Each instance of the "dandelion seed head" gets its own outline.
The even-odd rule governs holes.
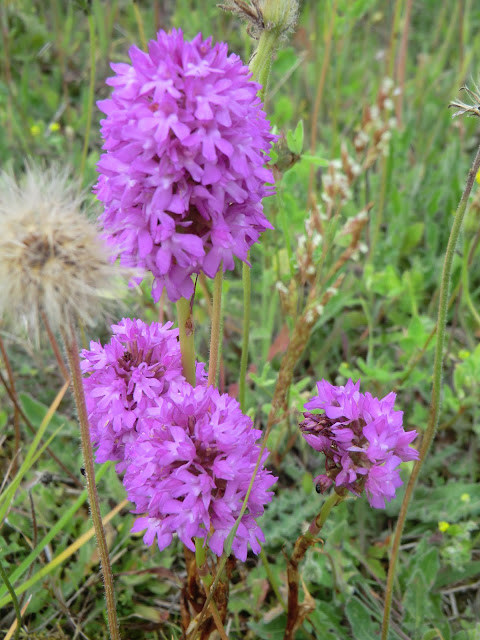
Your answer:
[[[99,235],[96,225],[89,220],[83,210],[84,199],[80,192],[70,183],[67,171],[55,166],[45,170],[32,165],[27,167],[23,176],[17,180],[13,174],[4,172],[0,176],[0,315],[17,326],[20,321],[38,334],[40,312],[44,312],[53,328],[58,328],[74,321],[90,324],[94,323],[102,311],[102,301],[113,296],[113,288],[118,271],[110,259],[110,255]]]

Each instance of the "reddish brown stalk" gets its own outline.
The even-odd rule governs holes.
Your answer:
[[[402,129],[402,122],[403,102],[405,86],[405,72],[408,43],[408,38],[411,19],[413,0],[407,0],[402,36],[397,65],[397,84],[400,91],[396,98],[395,105],[395,111],[399,129]]]
[[[317,536],[321,530],[332,508],[338,504],[344,499],[344,495],[339,495],[334,492],[330,496],[324,503],[320,512],[312,522],[306,533],[299,536],[295,544],[293,552],[287,566],[288,596],[288,606],[286,630],[285,629],[284,640],[294,640],[296,631],[303,622],[306,616],[313,611],[313,606],[309,599],[300,605],[298,598],[299,590],[299,581],[300,577],[298,568],[309,547],[313,546],[319,540]]]
[[[393,77],[394,64],[395,56],[396,40],[398,39],[398,35],[399,21],[401,12],[402,2],[404,0],[396,0],[395,5],[390,36],[389,41],[389,46],[387,52],[385,69],[386,67],[386,74],[389,78]]]
[[[288,407],[287,404],[287,398],[288,390],[292,382],[295,367],[306,346],[313,327],[319,317],[319,306],[325,306],[333,295],[335,290],[340,286],[344,276],[340,274],[335,281],[329,291],[324,294],[320,300],[316,302],[318,295],[316,288],[314,286],[310,291],[307,303],[303,313],[298,319],[295,325],[292,336],[285,353],[281,361],[279,373],[272,401],[272,404],[267,424],[267,428],[273,425],[280,410],[286,411]]]
[[[20,424],[20,415],[18,409],[18,404],[16,401],[14,404],[14,454],[12,462],[12,472],[14,476],[18,469],[19,454],[21,441]],[[17,396],[14,377],[12,368],[7,354],[3,340],[0,335],[0,348],[6,369],[10,387],[13,397],[17,400]]]
[[[58,365],[62,375],[65,381],[69,379],[69,373],[64,361],[61,353],[60,348],[49,323],[46,315],[42,310],[40,313],[43,322]]]

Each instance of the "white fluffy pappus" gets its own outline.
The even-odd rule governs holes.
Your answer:
[[[45,169],[28,164],[24,173],[18,180],[11,172],[0,173],[0,318],[8,320],[11,325],[26,324],[27,329],[38,334],[41,312],[45,313],[51,326],[57,330],[72,322],[92,324],[102,312],[102,301],[115,298],[119,283],[117,279],[124,271],[112,263],[109,252],[100,237],[98,228],[86,215],[84,208],[84,196],[70,181],[66,170],[56,166]]]

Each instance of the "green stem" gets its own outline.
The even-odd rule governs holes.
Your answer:
[[[279,38],[278,32],[274,30],[264,30],[260,37],[257,49],[250,63],[250,69],[253,79],[262,85],[258,93],[259,98],[264,102],[273,55],[277,49]]]
[[[371,264],[374,258],[375,250],[380,233],[381,226],[383,221],[383,215],[385,206],[388,174],[388,158],[382,155],[381,180],[380,192],[376,209],[373,210],[372,220],[370,228],[370,247],[367,262],[367,264]]]
[[[188,383],[195,387],[196,381],[195,358],[194,335],[194,327],[191,308],[190,301],[185,298],[181,298],[176,304],[178,320],[180,345],[182,356],[182,360],[183,374]]]
[[[246,411],[245,397],[246,389],[246,375],[248,360],[249,335],[251,308],[251,278],[250,267],[244,262],[242,268],[243,290],[243,325],[242,346],[240,366],[239,387],[239,401],[242,412]]]
[[[264,101],[273,55],[278,45],[279,35],[275,30],[269,31],[264,30],[260,37],[258,46],[250,65],[253,80],[257,81],[262,85],[258,93],[261,100]],[[242,268],[243,292],[243,303],[244,307],[243,322],[242,347],[240,367],[239,384],[239,401],[242,412],[245,412],[246,408],[245,402],[246,382],[246,376],[248,361],[248,353],[251,307],[250,299],[251,297],[251,278],[250,267],[244,262]]]
[[[223,272],[223,264],[221,263],[214,280],[214,285],[211,324],[210,349],[210,353],[208,369],[208,385],[216,385],[217,381],[217,375],[222,338],[222,294]]]
[[[261,547],[259,555],[263,565],[269,582],[276,596],[278,601],[286,612],[286,604],[284,599],[280,591],[279,585],[276,577],[272,570],[269,562],[265,552]]]
[[[280,32],[274,30],[268,31],[264,30],[261,35],[258,46],[250,65],[253,80],[257,81],[262,85],[258,94],[261,100],[264,101],[273,55],[278,45],[280,38]],[[250,267],[243,262],[242,274],[244,295],[243,299],[244,305],[242,347],[239,382],[239,400],[242,412],[246,410],[245,403],[246,373],[247,369],[251,303],[250,305],[251,291],[251,278]],[[200,625],[209,605],[231,550],[232,542],[247,507],[249,497],[252,490],[255,478],[261,463],[262,455],[266,445],[266,438],[264,438],[259,454],[240,513],[233,528],[224,544],[224,552],[219,562],[214,582],[209,592],[207,600],[197,622],[196,629]]]
[[[195,537],[195,558],[197,567],[202,567],[206,561],[206,548],[203,543],[203,538]]]
[[[73,323],[70,327],[70,336],[64,330],[62,333],[71,374],[73,389],[80,427],[82,448],[84,460],[84,464],[90,507],[101,563],[101,570],[103,575],[109,631],[112,640],[120,640],[120,636],[116,612],[113,578],[108,550],[99,505],[99,501],[95,481],[95,474],[92,449],[82,376],[80,366],[79,353],[75,330]]]
[[[325,502],[322,506],[320,512],[310,526],[307,533],[304,535],[308,536],[310,534],[315,538],[323,527],[331,511],[334,507],[344,500],[345,496],[337,493],[333,492]]]
[[[467,178],[466,185],[456,212],[446,251],[440,286],[437,326],[437,335],[433,371],[433,384],[428,425],[423,437],[419,453],[419,459],[415,464],[407,485],[406,492],[400,510],[393,541],[386,587],[384,615],[382,629],[382,640],[387,640],[388,636],[395,573],[401,539],[409,505],[418,476],[435,434],[439,418],[442,383],[442,375],[449,291],[452,269],[453,258],[469,198],[477,173],[480,167],[480,147],[479,147]]]
[[[17,623],[15,631],[15,640],[18,640],[22,623],[22,616],[18,600],[15,591],[10,582],[1,562],[0,560],[0,575],[2,578],[8,591],[9,591],[13,604],[15,612]]]
[[[88,107],[86,125],[84,142],[80,168],[80,174],[83,178],[88,150],[91,127],[93,109],[95,85],[96,63],[96,42],[94,18],[93,14],[89,14],[88,18],[89,28],[90,60],[90,76],[88,100]]]

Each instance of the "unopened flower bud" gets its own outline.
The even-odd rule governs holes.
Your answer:
[[[298,10],[298,0],[264,0],[262,10],[265,27],[270,30],[275,30],[281,35],[285,35],[293,29],[297,20]]]

